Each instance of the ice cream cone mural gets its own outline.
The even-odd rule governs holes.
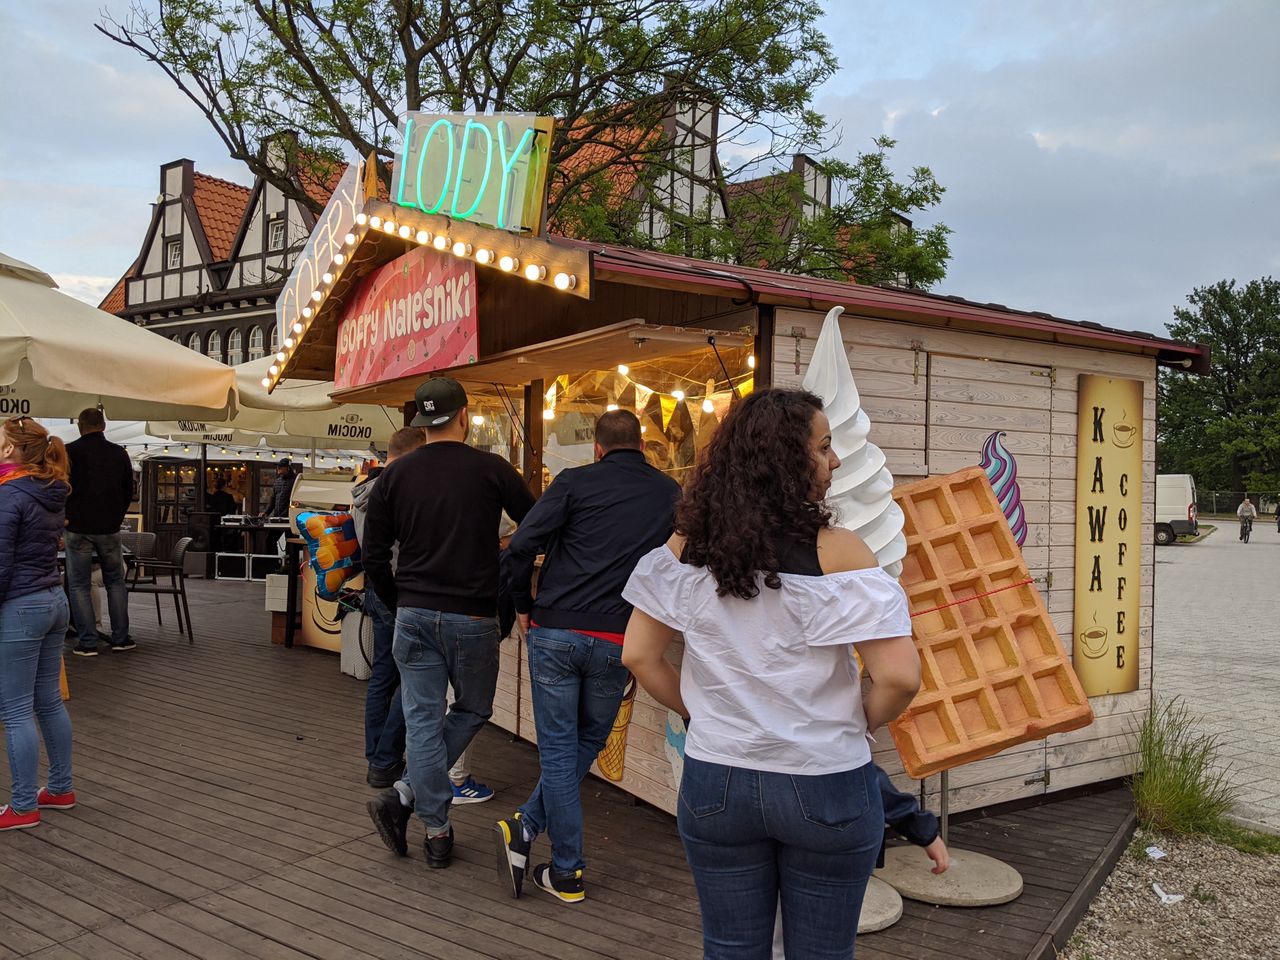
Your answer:
[[[832,446],[842,464],[833,476],[828,500],[838,524],[857,533],[875,554],[881,566],[894,577],[900,575],[906,551],[902,511],[892,498],[893,482],[883,451],[868,440],[871,424],[863,408],[842,339],[839,322],[843,307],[836,306],[827,314],[802,386],[822,398],[832,431]]]
[[[672,782],[673,789],[678,790],[682,779],[686,737],[687,733],[684,721],[675,711],[668,711],[665,727],[664,752],[670,763],[673,777]]]
[[[1003,445],[1002,438],[1005,434],[997,430],[984,441],[980,465],[986,473],[1013,534],[1015,541],[1020,547],[1025,545],[1028,532],[1017,476],[1017,467],[1015,459]]]
[[[636,691],[636,680],[633,676],[629,680],[613,726],[604,746],[597,757],[597,764],[602,774],[611,781],[620,781],[624,773],[626,742],[628,729],[633,710]]]

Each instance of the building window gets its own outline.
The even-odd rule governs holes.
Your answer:
[[[242,335],[240,329],[233,329],[228,337],[227,346],[227,363],[234,365],[243,362],[242,343]]]
[[[273,325],[271,329],[270,352],[275,353],[279,351],[279,332],[277,326]]]
[[[285,247],[286,231],[286,221],[282,219],[270,222],[269,227],[268,249],[273,250],[280,250]]]
[[[207,356],[220,362],[222,361],[222,336],[217,330],[210,332],[208,337],[206,350]]]
[[[177,269],[181,267],[182,263],[182,240],[173,240],[166,243],[166,261],[168,269]]]
[[[189,348],[197,352],[201,352],[201,337],[199,333],[191,333],[188,339],[187,344]]]
[[[250,361],[259,359],[265,355],[264,342],[264,337],[262,327],[255,326],[250,329],[248,349],[248,358]]]

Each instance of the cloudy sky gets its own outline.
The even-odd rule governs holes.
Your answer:
[[[826,28],[841,60],[841,72],[819,92],[818,106],[841,131],[840,153],[851,155],[882,132],[898,138],[897,166],[929,165],[948,192],[936,216],[954,229],[950,273],[938,291],[1122,327],[1159,331],[1191,288],[1227,277],[1247,279],[1280,273],[1280,25],[1280,4],[1270,0],[1078,0],[1069,4],[1031,0],[829,0]],[[204,172],[248,184],[247,171],[230,161],[212,129],[159,72],[93,30],[101,0],[45,0],[0,12],[0,250],[45,268],[71,293],[96,301],[135,257],[156,196],[159,164],[186,155]],[[104,0],[106,8],[123,15],[125,0]]]

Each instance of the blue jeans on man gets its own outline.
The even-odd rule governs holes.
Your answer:
[[[371,620],[373,635],[373,653],[365,706],[365,756],[370,767],[379,770],[398,770],[403,761],[405,745],[405,724],[400,691],[400,675],[393,653],[395,618],[370,586],[364,590],[363,611]]]
[[[64,536],[67,580],[73,620],[81,647],[92,650],[99,644],[92,601],[92,568],[96,559],[100,567],[107,596],[112,645],[128,643],[129,632],[128,597],[126,582],[126,571],[120,534],[83,534],[67,531]]]
[[[414,809],[427,828],[428,838],[445,834],[450,830],[449,813],[454,796],[448,772],[492,714],[499,664],[500,629],[496,617],[480,617],[402,606],[397,611],[393,653],[400,674],[402,706],[406,725],[407,776],[414,795]],[[453,686],[454,701],[447,705],[448,687]]]
[[[547,831],[551,840],[553,873],[566,875],[583,868],[583,821],[579,786],[610,735],[630,674],[622,664],[622,645],[569,630],[534,627],[528,632],[528,655],[541,776],[529,800],[519,809],[521,819],[533,837]]]

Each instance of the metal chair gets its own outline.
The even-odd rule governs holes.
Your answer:
[[[120,535],[122,543],[127,552],[126,561],[130,567],[127,585],[130,590],[134,583],[153,584],[157,582],[152,565],[156,560],[157,534],[148,532],[140,532],[122,531]],[[155,599],[158,622],[162,623],[160,599],[157,593]]]
[[[150,580],[143,580],[138,577],[131,579],[128,584],[129,593],[153,594],[156,598],[158,618],[160,608],[159,599],[160,595],[173,595],[180,634],[185,632],[190,643],[195,642],[185,584],[185,557],[192,542],[193,537],[183,537],[175,543],[169,561],[151,560],[145,564],[150,574]],[[168,583],[158,581],[159,574],[168,574]],[[135,565],[135,572],[141,568]],[[184,618],[186,626],[184,631]]]

